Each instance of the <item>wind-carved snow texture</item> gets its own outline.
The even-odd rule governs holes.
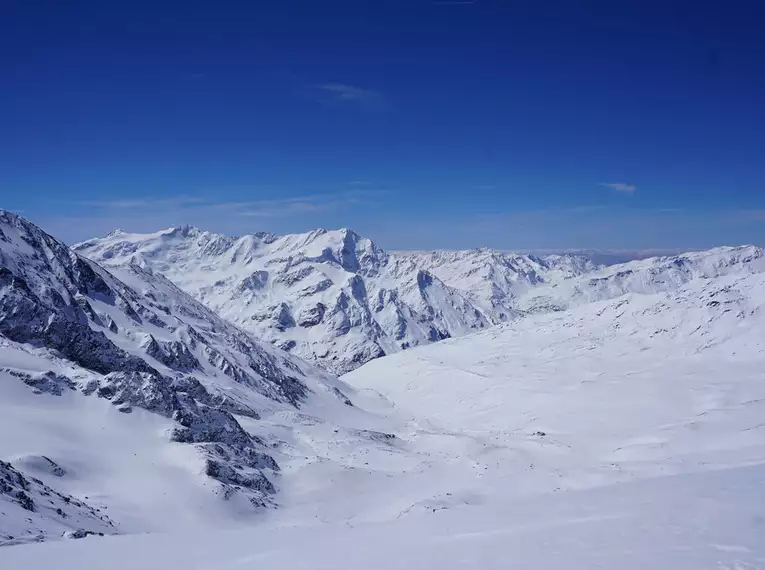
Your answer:
[[[178,289],[164,277],[133,264],[121,269],[121,280],[93,262],[83,258],[21,217],[0,210],[0,345],[0,349],[9,359],[13,350],[27,350],[36,361],[31,370],[9,364],[0,354],[0,370],[6,379],[17,379],[39,397],[61,397],[65,392],[77,390],[84,395],[106,399],[127,416],[137,407],[173,420],[169,441],[195,445],[204,463],[204,473],[219,483],[216,492],[225,498],[242,495],[254,506],[272,505],[275,487],[268,477],[280,469],[261,440],[246,433],[236,417],[259,418],[256,407],[268,401],[297,408],[310,392],[310,382],[334,398],[346,398],[329,376],[270,347],[259,344],[246,333],[222,319]],[[14,475],[13,493],[27,493],[22,479]],[[39,370],[39,359],[53,363],[50,370]],[[97,526],[86,531],[114,532]],[[34,505],[33,499],[21,501],[28,506]],[[69,367],[69,376],[59,369]]]
[[[460,252],[407,253],[389,254],[351,230],[318,230],[304,234],[280,236],[262,233],[233,239],[187,226],[150,234],[127,234],[120,231],[73,246],[76,251],[107,266],[120,267],[136,264],[162,274],[223,317],[284,349],[337,373],[345,373],[373,359],[408,348],[461,335],[515,318],[519,313],[515,306],[516,297],[535,285],[582,274],[596,267],[581,256],[536,256],[481,250]]]

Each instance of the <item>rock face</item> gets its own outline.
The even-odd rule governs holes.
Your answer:
[[[27,475],[10,463],[0,461],[0,546],[42,540],[52,527],[61,532],[68,532],[84,529],[93,534],[113,533],[117,530],[115,524],[105,515],[85,502],[57,491],[37,478]],[[26,458],[29,462],[40,463],[39,467],[50,472],[53,477],[63,477],[62,469],[47,458]],[[7,531],[11,528],[15,529],[13,535]],[[18,520],[24,521],[20,527]]]
[[[327,381],[326,391],[337,390],[330,376],[272,347],[255,341],[249,334],[222,319],[160,275],[133,263],[121,269],[118,276],[82,257],[23,218],[0,209],[0,341],[11,341],[59,364],[50,368],[68,367],[73,376],[55,372],[29,372],[13,362],[7,364],[0,353],[0,368],[8,378],[16,378],[42,397],[55,397],[73,391],[108,400],[126,415],[137,407],[173,420],[175,426],[167,436],[173,441],[193,445],[207,464],[206,474],[217,482],[219,492],[225,499],[239,493],[256,506],[271,504],[275,488],[267,476],[279,469],[261,441],[248,435],[235,416],[258,419],[256,407],[258,400],[298,408],[310,392],[309,383],[319,387]],[[3,494],[25,509],[35,510],[36,501],[29,488],[43,483],[29,482],[9,465],[3,464]],[[31,468],[47,465],[44,458],[37,458]],[[54,466],[49,465],[48,475],[59,476]]]
[[[516,297],[535,285],[582,274],[596,266],[579,256],[552,256],[540,257],[483,250],[448,252],[390,254],[380,249],[373,242],[347,229],[334,231],[318,230],[304,234],[280,236],[261,234],[233,238],[185,227],[144,235],[118,232],[74,246],[75,251],[100,263],[117,269],[135,265],[160,273],[225,318],[279,347],[337,373],[345,373],[372,359],[419,345],[465,334],[517,317]]]

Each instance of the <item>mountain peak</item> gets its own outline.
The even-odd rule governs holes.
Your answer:
[[[169,228],[160,232],[159,231],[160,235],[172,236],[174,237],[178,236],[183,237],[195,237],[202,234],[206,232],[194,226],[186,224],[178,226]]]

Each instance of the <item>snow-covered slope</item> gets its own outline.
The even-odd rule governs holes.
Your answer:
[[[265,437],[282,439],[275,458],[284,466],[284,508],[268,514],[257,526],[235,532],[110,538],[0,549],[0,567],[100,568],[165,570],[169,566],[231,568],[268,565],[295,568],[679,568],[764,568],[765,552],[761,538],[765,509],[765,387],[761,373],[765,364],[765,273],[743,272],[693,279],[670,291],[647,294],[632,293],[559,312],[532,315],[485,331],[377,359],[343,377],[357,406],[324,407],[330,400],[306,404],[288,429],[281,415],[242,422]],[[343,428],[361,420],[368,422],[366,431]]]
[[[553,281],[594,269],[584,258],[573,256],[538,257],[481,250],[454,253],[388,254],[366,239],[347,229],[335,231],[318,230],[304,234],[279,236],[260,234],[231,238],[184,226],[152,234],[127,234],[120,231],[73,246],[77,252],[111,268],[137,264],[162,274],[190,294],[227,319],[286,350],[336,372],[346,372],[374,358],[449,337],[459,336],[513,318],[515,297],[535,284]]]
[[[517,307],[525,311],[543,312],[553,310],[561,310],[595,301],[614,298],[629,293],[648,294],[675,290],[694,279],[701,278],[711,278],[727,275],[743,275],[765,272],[765,250],[755,246],[724,247],[672,256],[649,258],[601,268],[578,276],[572,275],[569,279],[546,283],[527,291],[518,302]]]
[[[489,249],[476,249],[463,251],[402,252],[395,254],[395,261],[401,266],[400,273],[422,270],[429,272],[450,286],[456,288],[485,313],[493,316],[495,321],[502,322],[517,314],[517,298],[533,288],[542,284],[555,283],[596,270],[597,266],[585,257],[577,255],[547,255],[543,257],[526,254],[501,252]]]
[[[337,524],[308,529],[245,529],[237,531],[175,536],[149,535],[93,539],[0,549],[0,565],[4,568],[56,568],[60,570],[167,570],[173,568],[216,569],[287,568],[294,570],[368,570],[475,569],[489,570],[554,569],[579,570],[605,569],[642,570],[649,568],[680,570],[757,570],[765,567],[762,522],[765,500],[765,469],[760,465],[687,475],[671,476],[624,485],[549,495],[509,503],[497,497],[479,508],[437,512],[425,517],[351,526]]]
[[[241,422],[257,422],[262,415],[295,411],[301,406],[350,407],[337,379],[252,337],[214,314],[160,275],[134,265],[123,266],[116,275],[83,258],[24,219],[0,209],[0,433],[15,435],[0,441],[3,483],[0,498],[9,505],[0,512],[0,541],[29,540],[59,532],[61,528],[121,531],[165,530],[194,520],[210,524],[250,515],[257,506],[272,504],[278,468],[268,442],[245,431]],[[108,508],[112,522],[106,523],[96,514],[99,507]],[[37,515],[20,518],[18,508]],[[61,506],[70,494],[78,499]],[[40,466],[48,466],[51,473],[39,473]]]
[[[326,231],[282,247],[300,261],[293,266],[277,255],[279,238],[263,236],[237,253],[238,240],[227,240],[207,265],[193,260],[184,243],[213,247],[215,238],[187,229],[155,234],[157,259],[150,263],[145,236],[134,238],[134,252],[123,234],[110,271],[82,258],[25,221],[4,212],[0,224],[0,433],[14,433],[0,442],[0,540],[16,544],[80,529],[96,533],[174,531],[182,536],[89,538],[76,544],[21,546],[0,550],[0,567],[42,566],[54,559],[61,568],[165,568],[168,564],[242,568],[254,564],[343,568],[452,566],[507,567],[506,547],[519,567],[591,567],[756,568],[762,566],[761,523],[764,519],[765,411],[765,274],[761,249],[728,248],[595,270],[586,261],[522,258],[501,279],[485,265],[497,263],[492,252],[387,255],[354,236],[354,247],[330,248]],[[255,284],[301,271],[304,279],[329,279],[369,291],[383,283],[397,283],[393,306],[436,317],[456,328],[470,306],[482,317],[506,302],[523,317],[468,335],[374,359],[339,380],[250,336],[186,294],[162,274],[178,260],[196,282],[238,276],[240,257],[271,247],[275,250],[248,263]],[[242,532],[214,533],[246,521],[256,523]],[[252,519],[253,503],[279,505]],[[323,312],[335,319],[367,305],[346,303],[347,313]],[[265,299],[284,289],[257,286]],[[354,323],[343,336],[364,332]]]
[[[485,446],[482,488],[496,485],[504,495],[525,489],[551,490],[618,482],[636,478],[765,462],[765,385],[760,381],[765,358],[765,274],[755,273],[694,280],[674,291],[647,295],[629,294],[613,300],[592,303],[564,312],[532,316],[460,339],[451,340],[373,361],[342,378],[357,388],[382,392],[398,409],[427,418],[434,430],[469,434]]]

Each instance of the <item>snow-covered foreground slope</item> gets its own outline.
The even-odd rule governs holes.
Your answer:
[[[662,568],[677,570],[751,570],[765,568],[765,544],[762,539],[765,510],[765,468],[756,466],[665,477],[617,486],[552,494],[509,503],[497,498],[479,508],[435,512],[431,516],[352,526],[334,524],[311,529],[247,529],[198,535],[155,535],[112,537],[0,549],[0,568],[56,568],[60,570],[167,570],[171,568],[192,568],[196,570],[245,570],[261,568],[300,570],[478,569],[491,570],[541,568],[576,570],[615,568],[627,570]]]
[[[410,347],[465,334],[514,317],[514,297],[533,286],[595,269],[586,259],[575,256],[538,256],[482,251],[387,254],[371,241],[346,229],[334,231],[318,230],[304,234],[279,236],[260,234],[232,238],[184,226],[152,234],[130,234],[118,232],[73,246],[77,252],[109,267],[124,267],[134,262],[166,276],[181,288],[229,320],[284,349],[338,373],[349,371],[372,359]]]

